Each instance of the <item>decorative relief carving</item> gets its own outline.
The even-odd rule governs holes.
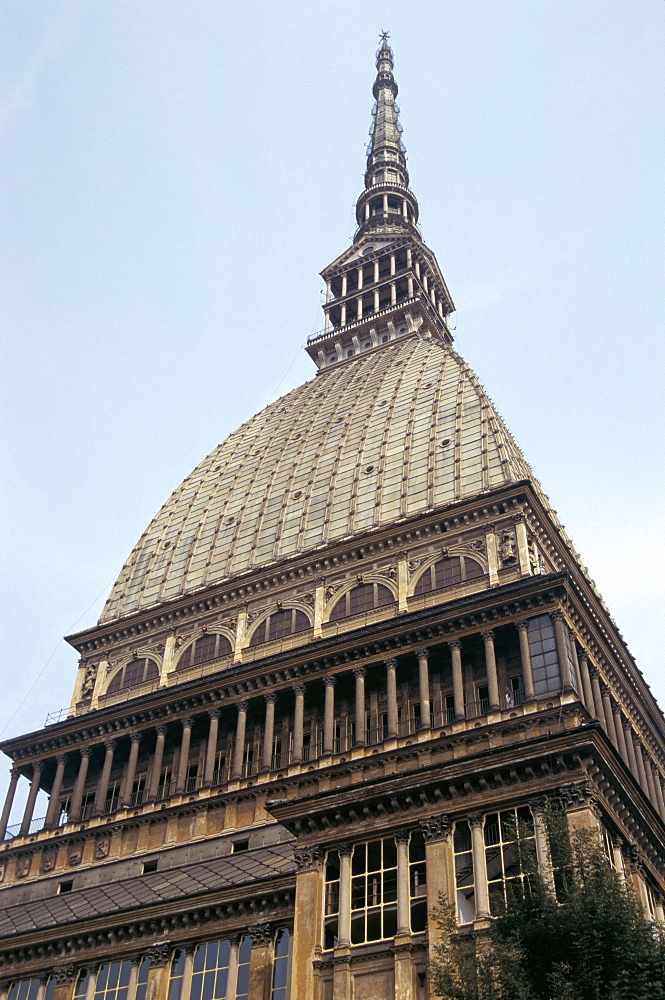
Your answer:
[[[71,963],[59,967],[55,967],[53,971],[57,985],[69,985],[74,983],[78,976],[78,969]]]
[[[325,853],[323,849],[318,845],[313,847],[299,848],[294,849],[293,854],[296,865],[296,869],[298,874],[310,871],[319,870],[323,864]]]
[[[102,859],[108,856],[110,848],[110,837],[101,837],[96,839],[95,844],[95,859]]]
[[[53,850],[45,850],[42,855],[41,868],[42,872],[46,873],[51,871],[55,868],[57,859],[57,852],[54,848]]]
[[[589,808],[598,816],[602,816],[595,790],[589,781],[585,781],[578,784],[560,787],[559,792],[560,797],[565,809],[572,809]]]
[[[18,856],[16,863],[16,873],[19,878],[27,877],[30,871],[32,860],[32,854],[26,854]]]
[[[299,599],[308,605],[313,607],[315,602],[314,594],[308,593],[303,595],[299,595]]]
[[[514,531],[506,529],[500,533],[499,548],[499,555],[502,565],[506,566],[516,563],[518,558],[517,551],[516,539]]]
[[[68,864],[71,866],[75,866],[81,863],[83,856],[83,843],[74,843],[69,845],[68,852]]]
[[[478,538],[471,541],[470,548],[478,552],[483,553],[486,551],[486,547],[485,540],[481,538]]]
[[[81,692],[81,700],[83,703],[87,703],[91,701],[93,695],[97,674],[98,666],[95,664],[88,664],[86,667]]]
[[[447,814],[441,814],[441,815],[420,820],[419,822],[424,838],[426,842],[432,842],[441,841],[447,839],[451,832],[451,824]]]
[[[408,565],[409,572],[412,574],[425,562],[428,557],[427,556],[423,556],[418,558],[413,558],[409,560]]]
[[[397,567],[391,566],[383,571],[388,578],[394,581],[398,580],[397,579]]]
[[[252,624],[264,611],[258,610],[247,611],[247,620],[248,624]]]

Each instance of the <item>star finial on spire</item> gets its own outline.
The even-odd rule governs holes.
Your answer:
[[[380,38],[383,42],[387,42],[389,38],[390,37],[389,32],[384,30],[380,34]]]

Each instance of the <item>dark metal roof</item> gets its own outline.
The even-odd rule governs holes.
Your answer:
[[[177,868],[145,874],[113,883],[74,890],[48,898],[25,902],[0,909],[0,938],[65,925],[72,922],[123,912],[190,897],[216,890],[222,890],[293,873],[295,868],[291,844],[279,844]],[[61,879],[53,878],[54,893]]]

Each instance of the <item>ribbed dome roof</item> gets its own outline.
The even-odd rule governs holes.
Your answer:
[[[456,353],[436,340],[412,336],[389,343],[320,374],[251,418],[214,450],[182,483],[160,510],[132,552],[109,596],[100,621],[106,622],[194,592],[245,572],[412,515],[471,497],[511,481],[533,478],[531,470],[472,371]]]

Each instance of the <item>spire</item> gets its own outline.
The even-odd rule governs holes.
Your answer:
[[[375,102],[372,114],[372,125],[365,177],[365,189],[357,200],[356,217],[359,227],[355,239],[369,232],[375,234],[415,231],[418,215],[418,205],[415,197],[409,189],[409,180],[404,146],[402,142],[398,107],[395,101],[399,89],[393,74],[394,62],[393,53],[388,43],[388,32],[381,33],[381,43],[376,56],[377,75],[373,87]]]

